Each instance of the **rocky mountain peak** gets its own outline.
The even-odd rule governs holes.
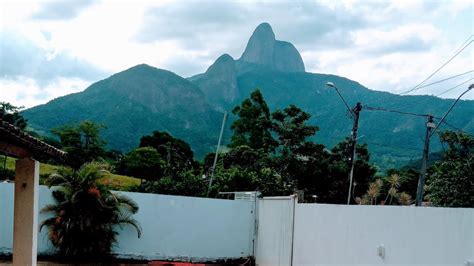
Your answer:
[[[254,31],[248,42],[248,43],[244,52],[239,60],[249,63],[252,63],[265,66],[270,68],[273,70],[288,72],[304,72],[305,70],[304,64],[300,54],[293,44],[275,39],[275,35],[271,26],[267,23],[261,23]]]

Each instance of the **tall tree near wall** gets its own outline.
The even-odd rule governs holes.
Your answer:
[[[435,206],[452,207],[474,207],[474,137],[464,133],[458,133],[451,131],[447,131],[440,134],[440,138],[442,142],[448,145],[447,150],[445,151],[443,160],[434,164],[429,171],[429,175],[427,181],[428,185],[428,189],[427,193],[429,198]]]
[[[166,132],[154,131],[151,135],[143,136],[140,140],[139,147],[152,147],[158,152],[165,163],[163,170],[163,174],[167,176],[176,177],[182,172],[198,167],[197,164],[194,160],[194,154],[189,144],[182,140],[175,138]]]
[[[257,89],[251,93],[250,98],[245,99],[240,106],[236,106],[231,113],[239,117],[231,124],[231,128],[234,132],[229,147],[237,147],[245,144],[253,149],[262,149],[265,153],[272,152],[278,144],[274,139],[271,132],[272,126],[270,111],[260,91]]]

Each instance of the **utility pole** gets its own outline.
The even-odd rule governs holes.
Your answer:
[[[207,193],[207,197],[209,196],[212,184],[214,174],[216,165],[217,163],[218,155],[222,138],[224,130],[227,117],[227,111],[224,111],[224,114],[222,123],[220,133],[216,150],[212,168],[211,167],[211,172],[209,181]]]
[[[423,201],[424,188],[425,182],[426,171],[427,165],[427,161],[429,152],[429,148],[430,138],[432,133],[432,129],[435,128],[435,124],[433,122],[433,116],[429,115],[428,116],[428,117],[426,125],[426,130],[424,146],[422,158],[422,162],[420,174],[418,181],[417,191],[416,196],[416,206],[421,206]]]
[[[353,120],[353,127],[351,133],[351,137],[350,142],[351,152],[350,157],[351,169],[349,173],[349,188],[347,201],[347,205],[351,204],[350,203],[353,181],[353,177],[355,165],[356,149],[357,134],[359,118],[360,111],[362,110],[362,106],[360,102],[357,103],[355,107],[351,109],[337,87],[333,82],[326,82],[326,86],[334,88],[348,110]]]
[[[351,133],[351,155],[350,159],[351,165],[351,169],[349,175],[349,188],[347,201],[347,205],[351,204],[350,203],[353,181],[353,175],[355,166],[356,148],[357,134],[359,118],[360,111],[362,110],[362,105],[358,102],[354,108],[352,110],[354,122],[353,123],[353,127]]]

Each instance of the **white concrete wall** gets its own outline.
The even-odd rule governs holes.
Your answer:
[[[256,264],[259,266],[283,266],[290,265],[291,261],[292,251],[293,225],[293,214],[295,203],[295,197],[267,197],[260,200],[259,201],[257,212],[258,214],[258,225],[256,257]]]
[[[426,208],[383,206],[357,206],[310,204],[297,204],[295,219],[294,256],[293,265],[460,265],[466,265],[467,261],[474,261],[474,209],[458,208]],[[385,249],[385,259],[377,256],[377,249],[382,244]]]
[[[140,208],[135,217],[141,225],[143,232],[142,236],[139,240],[135,231],[129,227],[124,227],[120,232],[114,252],[121,257],[152,259],[210,260],[246,257],[253,255],[254,213],[254,203],[250,202],[173,196],[125,192],[121,192],[136,201]],[[0,188],[0,253],[11,253],[13,232],[13,207],[14,185],[1,183]],[[47,237],[47,227],[38,236],[38,254],[52,254],[54,250]],[[49,189],[44,186],[40,186],[39,195],[39,210],[46,205],[54,202]],[[42,213],[39,218],[40,223],[47,217]]]
[[[14,190],[14,183],[0,183],[0,254],[12,254],[13,236]],[[48,239],[47,232],[47,228],[44,228],[38,235],[38,253],[43,254],[48,254],[52,253],[52,245]],[[44,186],[39,186],[39,210],[46,205],[54,202],[51,194],[48,188]],[[48,216],[40,213],[38,220],[40,224]]]
[[[136,232],[131,228],[124,229],[119,236],[119,244],[114,251],[123,256],[163,259],[203,260],[203,261],[219,259],[247,257],[252,255],[253,248],[254,216],[253,210],[254,206],[253,202],[214,199],[135,193],[126,192],[125,194],[137,202],[141,210],[134,216],[140,223],[143,230],[143,236],[138,240]]]

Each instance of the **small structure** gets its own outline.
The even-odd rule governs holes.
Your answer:
[[[9,156],[17,158],[15,169],[14,217],[13,242],[13,265],[36,265],[37,251],[38,217],[38,198],[39,176],[39,162],[34,158],[48,158],[65,159],[66,153],[31,136],[10,124],[4,121],[0,117],[0,151]]]

